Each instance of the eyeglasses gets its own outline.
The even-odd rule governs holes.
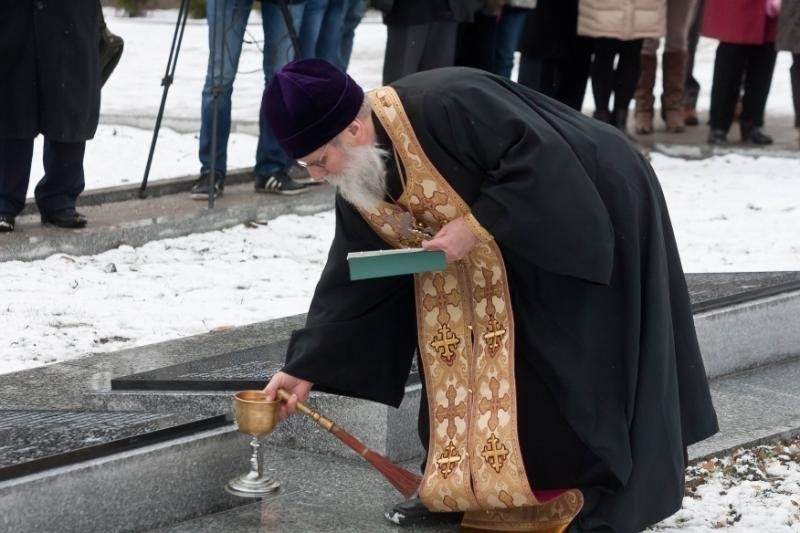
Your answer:
[[[312,162],[308,162],[297,160],[297,164],[302,167],[307,169],[313,167],[317,167],[325,170],[325,157],[327,149],[331,142],[325,144],[325,146],[321,155],[316,161]]]

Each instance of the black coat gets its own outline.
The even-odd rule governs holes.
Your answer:
[[[800,0],[783,0],[779,17],[777,35],[776,46],[777,50],[783,50],[792,52],[794,54],[800,54]]]
[[[471,22],[476,10],[480,7],[480,3],[475,0],[394,0],[390,9],[384,13],[383,20],[385,24],[398,25],[412,25],[446,21],[465,22]]]
[[[524,30],[519,43],[518,48],[523,56],[534,58],[562,58],[567,56],[586,55],[591,53],[592,41],[588,38],[577,36],[578,0],[539,0],[535,9],[531,11],[527,18]]]
[[[685,447],[717,432],[717,422],[696,337],[685,280],[663,195],[651,166],[620,132],[509,80],[473,69],[447,68],[417,73],[390,84],[396,89],[425,153],[497,242],[503,254],[514,313],[516,351],[535,370],[537,382],[518,383],[516,388],[548,387],[553,405],[536,405],[533,411],[556,409],[613,479],[580,487],[588,498],[577,527],[624,532],[639,530],[675,512],[682,503]],[[383,242],[352,207],[337,197],[337,226],[329,257],[311,304],[305,328],[292,333],[285,370],[330,391],[396,405],[400,402],[417,338],[412,277],[405,276],[350,282],[345,257],[348,252],[386,248]],[[522,447],[526,466],[536,489],[537,468],[565,461],[559,436],[537,416],[519,422],[536,430],[548,453],[532,454]]]
[[[41,132],[52,141],[77,142],[92,138],[97,127],[100,103],[99,28],[98,0],[2,0],[0,6],[0,139],[31,139]]]

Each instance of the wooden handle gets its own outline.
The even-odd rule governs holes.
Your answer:
[[[298,401],[297,404],[297,409],[328,431],[333,431],[335,424],[331,421],[310,408],[302,402]],[[284,389],[278,389],[277,395],[279,399],[285,402],[288,402],[292,395]]]

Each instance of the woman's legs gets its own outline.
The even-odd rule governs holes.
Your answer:
[[[613,125],[626,132],[626,127],[629,105],[637,85],[640,69],[640,62],[642,39],[626,41],[621,41],[619,47],[619,57],[615,74],[614,99],[614,108],[612,117]]]
[[[734,110],[740,91],[742,77],[746,62],[745,45],[720,42],[717,48],[714,66],[714,71],[712,84],[709,120],[711,130],[708,141],[713,144],[720,144],[727,142],[725,138],[733,120]]]
[[[594,55],[590,70],[592,88],[595,104],[595,110],[594,117],[605,122],[610,122],[609,102],[614,85],[614,60],[617,54],[620,41],[615,39],[607,38],[596,38],[594,45]]]
[[[757,144],[770,144],[773,140],[759,130],[764,124],[764,113],[773,75],[777,52],[773,42],[761,45],[747,45],[746,50],[746,67],[744,83],[744,92],[742,112],[739,120],[743,142],[751,142]]]

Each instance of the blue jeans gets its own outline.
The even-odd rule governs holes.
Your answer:
[[[328,5],[317,42],[316,55],[334,65],[339,67],[341,62],[340,57],[340,51],[342,36],[342,30],[345,12],[344,12],[346,0],[329,0]]]
[[[353,46],[355,29],[359,25],[365,14],[366,8],[366,0],[346,0],[345,10],[343,23],[340,54],[340,62],[338,65],[344,72],[348,68]]]
[[[326,11],[328,7],[328,0],[306,0],[299,37],[302,54],[304,58],[310,58],[317,57],[317,45]]]
[[[364,0],[306,0],[300,35],[301,48],[304,58],[315,57],[323,59],[343,70],[346,70],[352,48],[355,27],[359,24],[364,14],[366,7]]]
[[[494,73],[507,78],[510,78],[513,66],[514,54],[516,50],[523,32],[529,9],[511,7],[506,5],[502,11],[497,30],[495,45]]]
[[[213,58],[210,52],[206,79],[202,94],[199,156],[202,172],[209,171],[211,166],[211,144],[214,109],[214,86],[219,87],[217,125],[217,144],[214,159],[216,172],[224,178],[227,168],[227,145],[231,127],[231,96],[242,48],[242,42],[253,0],[208,0],[206,7],[209,30],[209,50],[215,49]],[[294,51],[279,6],[269,2],[263,2],[262,11],[264,38],[263,68],[266,85],[279,68],[294,59]],[[259,111],[259,136],[254,173],[269,176],[292,165],[292,160],[285,155],[270,132],[265,121]],[[293,19],[294,29],[298,32],[305,5],[301,3],[288,6]]]

